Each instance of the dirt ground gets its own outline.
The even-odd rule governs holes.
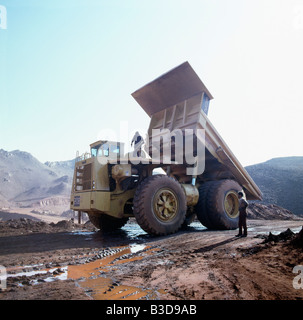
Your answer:
[[[210,231],[196,222],[186,229],[167,237],[151,237],[139,228],[137,224],[131,221],[119,231],[107,235],[95,230],[90,224],[80,225],[67,221],[61,221],[57,223],[48,223],[26,219],[20,219],[0,222],[0,263],[1,267],[0,300],[85,300],[89,299],[104,300],[137,300],[141,299],[156,300],[303,300],[303,282],[298,281],[300,288],[294,288],[294,283],[300,274],[293,272],[294,266],[303,265],[303,254],[302,243],[298,241],[303,221],[290,221],[248,220],[248,238],[235,238],[237,230],[225,231]],[[285,232],[289,227],[291,231]]]

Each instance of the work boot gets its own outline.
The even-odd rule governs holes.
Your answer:
[[[238,234],[234,237],[241,237],[242,235],[243,234]]]

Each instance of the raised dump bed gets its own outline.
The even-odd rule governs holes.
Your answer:
[[[180,130],[184,133],[186,129],[191,129],[195,132],[199,129],[205,129],[204,134],[202,138],[199,142],[205,146],[205,154],[198,160],[202,162],[205,161],[205,169],[203,173],[197,176],[197,183],[202,183],[210,180],[233,179],[237,181],[243,188],[248,200],[261,200],[262,194],[260,190],[253,180],[237,159],[210,121],[207,115],[209,106],[209,102],[213,97],[187,61],[181,65],[146,85],[132,94],[135,99],[151,118],[148,134],[150,142],[147,151],[152,157],[153,153],[158,155],[158,150],[154,148],[152,141],[159,141],[159,134],[163,141],[173,144],[170,138],[165,138],[165,134],[170,136],[174,136],[174,132]],[[170,174],[179,176],[185,183],[192,179],[186,172],[186,166],[182,168],[172,165],[170,169]],[[163,155],[163,150],[166,146],[161,146],[160,155]],[[175,160],[174,155],[171,160]],[[198,150],[194,148],[194,152]]]

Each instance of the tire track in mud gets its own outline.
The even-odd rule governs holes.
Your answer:
[[[110,277],[106,276],[109,272],[119,268],[119,265],[132,262],[143,259],[158,248],[147,247],[134,253],[131,247],[123,247],[121,248],[111,248],[111,252],[101,255],[97,255],[98,260],[82,265],[71,266],[69,269],[69,277],[73,279],[77,280],[78,285],[85,289],[86,292],[96,300],[117,300],[121,299],[126,300],[130,299],[135,300],[144,298],[147,299],[151,299],[156,298],[156,294],[150,289],[128,286],[123,285],[118,281]]]
[[[155,246],[135,245],[130,246],[116,247],[103,249],[89,256],[83,257],[78,257],[74,262],[67,266],[59,268],[53,268],[41,269],[36,266],[17,267],[9,269],[16,271],[8,275],[9,283],[15,282],[15,286],[22,287],[26,285],[34,286],[46,282],[73,280],[78,287],[82,288],[87,295],[96,300],[139,300],[141,299],[154,300],[159,298],[159,294],[165,294],[164,290],[157,290],[143,286],[137,286],[124,285],[119,281],[114,279],[113,274],[122,264],[128,264],[145,259],[161,250]]]

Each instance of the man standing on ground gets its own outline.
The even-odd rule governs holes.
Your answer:
[[[247,222],[246,224],[247,214],[246,209],[248,205],[248,202],[242,197],[244,196],[242,192],[240,192],[242,191],[238,192],[239,204],[239,233],[235,236],[238,237],[246,237],[247,235]],[[244,232],[242,233],[242,227]]]

